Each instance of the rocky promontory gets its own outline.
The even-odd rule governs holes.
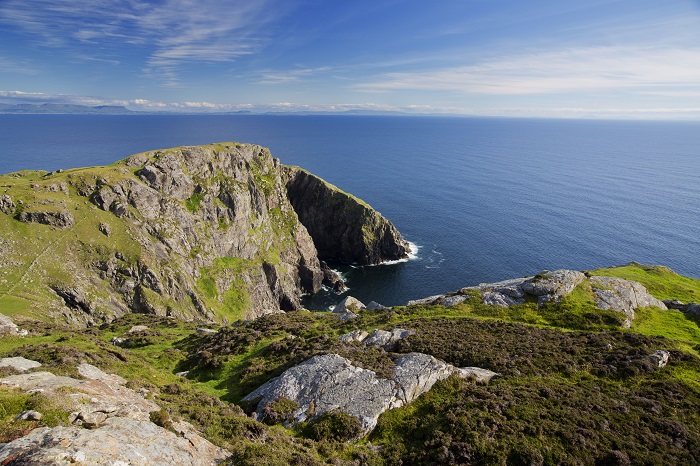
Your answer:
[[[79,325],[107,322],[130,311],[204,321],[231,321],[299,308],[302,294],[317,292],[323,284],[342,290],[339,277],[323,263],[324,258],[366,265],[408,256],[408,245],[391,223],[364,202],[299,169],[284,166],[263,147],[248,144],[226,143],[153,151],[134,155],[107,167],[96,167],[53,172],[29,171],[3,175],[0,251],[0,304],[13,309],[13,314],[49,315]]]

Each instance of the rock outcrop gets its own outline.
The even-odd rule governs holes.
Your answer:
[[[540,305],[549,302],[557,302],[570,293],[587,277],[581,272],[570,270],[557,270],[555,271],[544,271],[534,277],[515,279],[489,284],[481,284],[477,286],[464,288],[465,291],[472,290],[482,291],[483,303],[505,307],[515,304],[521,304],[525,302],[527,296],[534,297]]]
[[[15,336],[19,334],[19,328],[10,317],[3,315],[5,314],[0,314],[0,337],[6,335]]]
[[[214,465],[227,457],[228,453],[212,444],[200,436],[192,426],[184,422],[173,423],[171,431],[150,422],[150,412],[161,410],[157,404],[125,386],[126,381],[118,376],[105,373],[96,367],[88,364],[80,364],[77,372],[85,379],[57,376],[49,372],[35,372],[19,374],[0,379],[0,386],[13,388],[32,393],[40,392],[53,403],[71,413],[69,420],[73,425],[35,429],[27,435],[11,442],[0,449],[0,463],[11,465],[46,464],[66,465],[71,464],[131,464],[135,465],[180,464]]]
[[[614,277],[596,276],[592,276],[590,279],[591,286],[596,304],[600,309],[611,309],[620,312],[624,312],[627,317],[624,326],[629,328],[635,315],[634,311],[638,308],[653,306],[666,310],[667,306],[660,300],[652,296],[643,285],[637,282]]]
[[[384,261],[408,258],[410,247],[393,225],[367,204],[317,177],[297,167],[285,167],[285,176],[288,196],[301,222],[305,226],[312,237],[322,259],[357,264],[378,264]]]
[[[11,197],[5,194],[0,197],[0,212],[5,214],[10,215],[14,214],[16,206]]]
[[[591,298],[598,308],[614,310],[625,314],[626,318],[623,327],[630,327],[635,309],[654,306],[664,310],[668,308],[665,303],[651,295],[645,287],[637,282],[614,277],[596,276],[587,276],[584,272],[563,269],[554,271],[544,271],[533,277],[516,278],[493,283],[484,283],[463,288],[455,293],[437,295],[410,301],[406,305],[442,305],[446,307],[454,306],[464,302],[476,293],[484,304],[502,307],[521,304],[534,300],[541,306],[549,302],[559,302],[581,284],[587,282],[590,287]],[[678,309],[687,309],[689,305],[668,301]]]
[[[377,329],[370,333],[360,330],[354,330],[339,337],[340,341],[347,342],[359,342],[363,343],[367,346],[372,346],[389,351],[393,350],[397,342],[415,333],[413,330],[409,330],[397,328],[390,331]]]
[[[409,247],[391,223],[364,203],[300,169],[285,167],[263,147],[248,144],[224,143],[155,151],[133,155],[111,166],[53,172],[24,172],[3,176],[8,188],[2,198],[3,222],[24,221],[31,229],[28,237],[16,236],[13,228],[0,249],[5,263],[23,278],[9,289],[16,295],[32,296],[31,308],[77,324],[88,325],[109,321],[130,311],[189,319],[220,322],[254,318],[267,313],[299,309],[301,295],[318,291],[323,284],[341,292],[344,288],[342,281],[319,257],[367,265],[405,256]],[[51,266],[51,274],[42,272]]]
[[[423,393],[431,389],[436,382],[454,374],[460,377],[474,377],[480,381],[487,381],[498,374],[478,368],[457,368],[426,354],[410,353],[396,358],[393,379],[379,378],[375,372],[354,366],[350,361],[336,354],[329,354],[317,356],[287,370],[280,376],[269,381],[247,396],[242,400],[256,405],[255,416],[261,418],[267,405],[284,397],[297,403],[299,407],[292,415],[296,422],[311,421],[327,412],[337,410],[356,417],[361,423],[363,433],[368,433],[374,428],[381,413],[411,402]]]

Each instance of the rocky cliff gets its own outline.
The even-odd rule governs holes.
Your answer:
[[[169,315],[185,319],[228,321],[299,308],[301,294],[317,292],[324,282],[332,287],[338,280],[318,256],[365,264],[406,256],[406,243],[390,222],[361,201],[300,170],[285,167],[262,146],[226,143],[204,146],[175,148],[138,154],[108,166],[54,172],[26,171],[0,177],[4,189],[0,219],[0,258],[0,305],[8,315],[26,314],[58,316],[73,323],[90,324],[109,321],[128,312]]]
[[[322,258],[349,263],[364,264],[378,264],[384,261],[406,258],[410,252],[410,246],[401,236],[397,229],[366,203],[298,167],[285,167],[284,174],[289,198],[301,222],[308,230]]]

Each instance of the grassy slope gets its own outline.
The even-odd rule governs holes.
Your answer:
[[[207,336],[198,336],[190,324],[134,314],[107,326],[79,332],[36,324],[29,338],[0,338],[0,356],[21,355],[46,363],[50,371],[74,375],[74,365],[82,359],[129,379],[131,386],[148,388],[172,417],[182,417],[196,424],[210,439],[234,452],[234,464],[320,464],[329,461],[358,461],[363,464],[594,464],[596,460],[616,465],[628,458],[633,464],[700,463],[700,360],[695,353],[700,349],[698,323],[677,311],[641,310],[631,330],[618,330],[619,317],[613,312],[596,310],[584,285],[563,303],[539,308],[531,303],[509,309],[486,307],[473,300],[454,308],[419,306],[361,313],[359,318],[345,324],[328,315],[301,312],[266,317]],[[291,430],[261,424],[243,415],[237,405],[241,397],[269,378],[315,354],[333,351],[380,373],[391,369],[391,355],[337,342],[337,336],[354,329],[395,328],[414,328],[418,333],[401,343],[397,352],[423,351],[460,366],[474,365],[498,371],[504,376],[485,386],[455,379],[446,380],[411,405],[385,413],[372,437],[353,445],[335,441],[314,441],[304,438],[304,426]],[[658,297],[686,300],[700,289],[700,281],[677,276],[666,270],[631,266],[593,272],[639,279]],[[7,438],[26,430],[26,424],[11,419],[15,411],[42,403],[19,394],[3,395],[0,430]],[[147,324],[151,329],[134,340],[132,348],[117,348],[109,344],[110,337],[123,335],[134,324]],[[646,356],[661,348],[672,350],[672,361],[664,369],[655,369]],[[64,422],[58,414],[46,417],[48,426]],[[191,370],[188,380],[174,375],[180,370]],[[368,448],[368,441],[384,449]]]

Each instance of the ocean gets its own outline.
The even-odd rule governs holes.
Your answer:
[[[365,302],[372,300],[388,305],[405,304],[408,300],[451,291],[470,285],[536,274],[545,269],[571,268],[580,270],[636,262],[665,265],[682,274],[700,278],[700,123],[486,118],[324,115],[240,115],[0,115],[0,173],[29,169],[53,170],[84,166],[105,165],[132,154],[153,149],[227,141],[249,142],[266,146],[285,164],[301,166],[369,203],[393,222],[406,238],[418,247],[416,257],[406,262],[369,267],[334,264],[346,277],[350,294]],[[307,306],[322,310],[343,298],[326,291],[308,299]]]

